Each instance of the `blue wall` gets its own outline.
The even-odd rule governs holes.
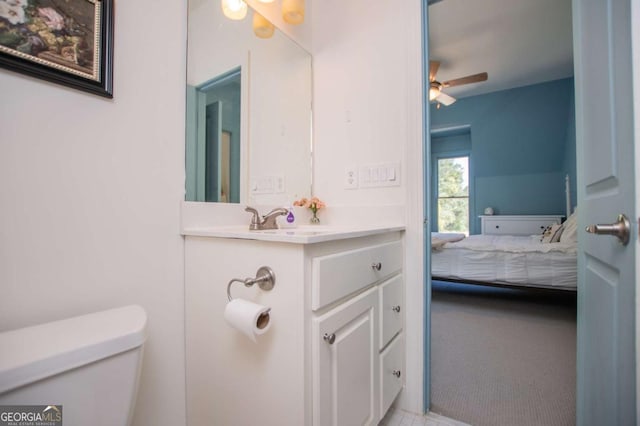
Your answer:
[[[565,176],[568,172],[575,189],[575,137],[573,77],[550,82],[460,99],[451,106],[438,109],[431,105],[431,125],[434,142],[434,155],[440,155],[448,150],[446,139],[456,140],[445,129],[454,128],[453,136],[466,131],[470,136],[470,159],[472,195],[471,232],[478,233],[480,229],[479,215],[489,206],[493,208],[496,214],[565,214]],[[460,151],[459,143],[449,145],[452,152]]]
[[[571,207],[572,211],[577,205],[577,196],[576,173],[576,141],[575,118],[575,112],[574,91],[573,80],[571,80],[572,83],[570,89],[571,95],[571,99],[568,122],[567,125],[567,133],[565,143],[565,151],[563,167],[563,173],[570,176]]]

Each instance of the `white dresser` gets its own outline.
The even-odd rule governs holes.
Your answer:
[[[560,224],[564,215],[481,215],[481,234],[506,235],[528,235],[541,234],[546,227],[555,224]]]

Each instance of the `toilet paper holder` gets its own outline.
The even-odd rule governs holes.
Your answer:
[[[255,278],[244,278],[246,279],[233,278],[228,284],[227,288],[227,292],[228,300],[232,301],[233,299],[231,295],[231,285],[235,282],[243,283],[247,287],[251,287],[257,283],[261,290],[268,291],[272,290],[275,285],[275,274],[271,268],[267,266],[262,266],[257,270]]]

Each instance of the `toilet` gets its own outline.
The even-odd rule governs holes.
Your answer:
[[[131,423],[141,368],[146,321],[146,312],[139,306],[133,305],[0,333],[0,406],[34,405],[49,406],[62,406],[62,420],[65,425],[86,425],[125,426]]]

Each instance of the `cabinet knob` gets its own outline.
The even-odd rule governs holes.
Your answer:
[[[495,227],[496,229],[500,229],[498,228],[501,226],[497,225]]]
[[[393,370],[392,374],[397,378],[400,378],[401,376],[401,371],[399,370]]]
[[[397,313],[400,313],[401,309],[402,308],[398,305],[392,307],[392,310]]]
[[[380,271],[382,267],[382,265],[379,261],[378,263],[372,263],[371,267],[373,267],[371,268],[377,271]]]
[[[334,333],[331,334],[325,333],[323,337],[324,341],[330,344],[332,344],[336,341],[335,340],[336,337]]]

